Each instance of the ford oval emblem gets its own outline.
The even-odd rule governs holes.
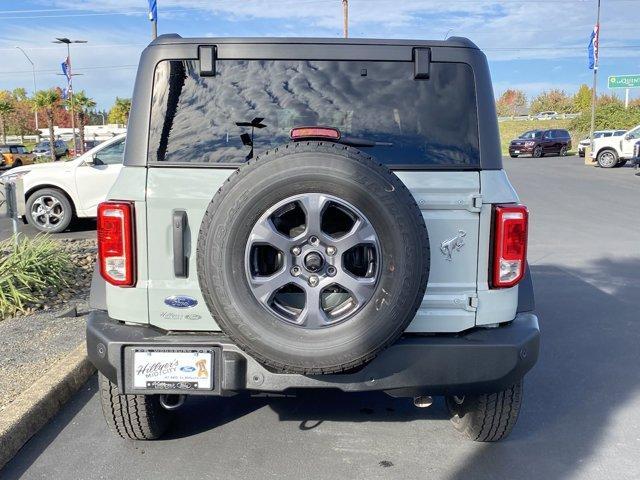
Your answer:
[[[196,370],[196,368],[192,366],[184,366],[180,368],[181,371],[186,372],[192,372]]]
[[[177,295],[165,298],[164,303],[169,306],[182,309],[185,308],[189,308],[193,307],[197,305],[197,300],[191,297],[183,295]]]

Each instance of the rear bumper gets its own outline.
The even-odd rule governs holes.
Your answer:
[[[132,389],[131,347],[207,346],[219,349],[214,361],[214,369],[218,379],[213,390],[187,392],[191,394],[223,395],[244,390],[268,392],[284,392],[291,389],[332,388],[349,392],[382,390],[398,396],[411,396],[417,393],[437,395],[450,394],[486,393],[500,391],[522,378],[537,362],[540,336],[537,317],[531,313],[521,313],[507,325],[492,329],[480,328],[456,335],[419,336],[411,335],[404,336],[359,370],[348,373],[310,376],[272,372],[258,363],[221,334],[187,334],[166,332],[147,326],[132,326],[113,320],[103,311],[94,311],[89,318],[87,326],[87,352],[92,363],[124,393],[151,393]]]

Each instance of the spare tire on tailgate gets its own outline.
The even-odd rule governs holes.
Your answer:
[[[429,241],[424,220],[414,198],[404,185],[388,168],[354,148],[331,142],[308,141],[287,144],[267,152],[239,168],[216,193],[207,210],[200,229],[197,248],[198,278],[205,301],[221,329],[241,348],[258,361],[279,371],[312,374],[334,373],[355,368],[367,362],[401,335],[413,318],[423,299],[429,272]]]

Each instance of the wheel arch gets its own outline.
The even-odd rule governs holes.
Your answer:
[[[74,216],[77,216],[77,208],[76,203],[73,197],[63,188],[58,185],[46,183],[47,184],[41,184],[35,185],[29,188],[25,193],[25,203],[29,199],[31,195],[32,195],[39,190],[46,189],[54,189],[59,191],[64,194],[67,199],[70,203],[72,208],[72,212]]]

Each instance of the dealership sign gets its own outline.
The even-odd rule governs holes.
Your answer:
[[[640,88],[640,74],[636,75],[617,75],[608,77],[608,88],[614,89],[615,88]]]

